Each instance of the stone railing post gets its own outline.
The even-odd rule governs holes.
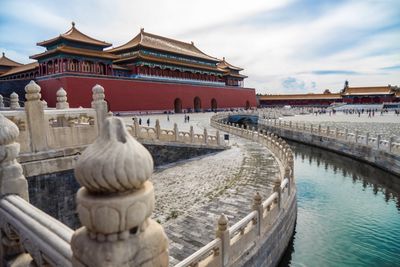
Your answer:
[[[194,131],[193,126],[190,126],[190,143],[194,143]]]
[[[349,139],[348,138],[348,130],[349,129],[345,128],[344,135],[345,140]]]
[[[96,114],[98,127],[98,131],[102,130],[102,126],[104,121],[107,117],[108,111],[108,106],[106,100],[105,102],[105,97],[104,88],[100,85],[96,84],[92,89],[93,96],[92,94],[92,96],[93,100],[91,104],[92,108],[96,109]]]
[[[307,124],[303,123],[303,128],[304,132],[306,129],[306,125]]]
[[[156,139],[159,140],[160,138],[161,131],[159,119],[156,119],[155,127]]]
[[[355,132],[355,143],[359,142],[358,141],[359,132],[357,129]]]
[[[310,132],[312,135],[313,131],[313,124],[310,124]]]
[[[20,108],[19,100],[19,96],[14,91],[10,96],[10,109],[15,109]]]
[[[277,204],[279,210],[281,207],[281,194],[280,183],[282,183],[278,180],[276,181],[274,181],[273,192],[277,192],[278,193],[278,197],[275,201],[276,205]]]
[[[204,143],[207,144],[208,142],[208,133],[206,128],[204,128],[204,133],[203,131],[204,139]]]
[[[177,123],[174,123],[174,141],[178,141],[179,136],[179,132],[178,128]]]
[[[319,123],[318,128],[318,134],[321,135],[321,125]]]
[[[330,132],[330,126],[327,126],[326,129],[326,136],[328,136],[329,138]]]
[[[391,136],[389,139],[388,146],[388,151],[391,152],[392,152],[392,148],[393,144],[394,143],[396,138],[395,136]]]
[[[229,222],[227,217],[223,214],[221,214],[220,219],[219,217],[217,224],[216,237],[221,239],[221,250],[222,265],[220,266],[227,266],[229,262],[230,253],[230,243],[229,226]]]
[[[4,108],[5,107],[3,99],[3,97],[0,93],[0,108]]]
[[[44,109],[48,108],[48,103],[44,100],[41,101]]]
[[[103,127],[94,143],[87,147],[79,158],[75,170],[75,176],[81,186],[77,194],[77,210],[82,227],[76,230],[71,241],[71,246],[73,254],[72,263],[74,267],[143,266],[153,266],[168,267],[168,241],[162,227],[150,217],[154,208],[155,199],[153,186],[149,179],[153,171],[153,161],[149,152],[128,133],[122,119],[115,117],[108,117],[103,123]]]
[[[139,119],[140,118],[136,117],[134,119],[134,135],[136,138],[140,138],[140,130]]]
[[[219,130],[217,130],[216,133],[216,137],[217,145],[221,145],[221,139]]]
[[[379,149],[380,147],[381,136],[379,133],[376,138],[376,148]]]
[[[368,131],[365,136],[365,144],[368,145],[369,143],[369,137],[370,135]]]
[[[338,138],[339,131],[337,127],[335,129],[335,138]]]
[[[18,195],[27,201],[29,201],[28,188],[28,184],[26,179],[23,174],[22,168],[16,159],[19,153],[20,145],[15,141],[19,134],[18,127],[11,121],[0,114],[0,197],[11,194],[16,194]],[[8,230],[4,229],[0,232],[0,260],[3,264],[0,266],[9,266],[3,263],[14,258],[25,252],[19,241],[21,239],[11,230],[13,229],[7,226]]]
[[[30,136],[30,144],[32,152],[36,152],[43,151],[47,150],[48,146],[47,140],[49,124],[45,121],[43,104],[40,99],[42,94],[40,94],[41,88],[33,80],[25,87],[25,97],[27,101],[25,103],[25,110],[27,118],[27,122]]]
[[[258,192],[254,195],[253,200],[253,202],[252,209],[256,211],[257,211],[258,216],[257,219],[257,235],[260,236],[261,234],[261,228],[263,217],[263,212],[262,199],[259,193]]]
[[[57,98],[56,109],[68,109],[69,107],[69,103],[67,101],[67,93],[62,87],[56,92]]]

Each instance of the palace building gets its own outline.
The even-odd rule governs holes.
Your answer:
[[[376,87],[349,87],[347,81],[344,88],[340,93],[330,93],[328,89],[322,94],[309,93],[307,94],[293,94],[271,95],[266,95],[258,96],[259,105],[263,107],[272,106],[282,106],[286,105],[295,106],[322,106],[320,107],[328,106],[334,103],[361,104],[379,104],[387,102],[400,102],[400,88],[392,85]]]
[[[248,77],[241,74],[242,68],[233,66],[225,60],[209,56],[196,47],[193,42],[188,43],[148,33],[141,29],[139,34],[123,45],[111,48],[112,44],[92,38],[78,30],[72,22],[72,27],[66,32],[54,38],[36,43],[46,50],[42,53],[30,56],[35,62],[23,65],[8,59],[4,54],[0,61],[0,94],[16,85],[20,86],[25,82],[34,79],[41,85],[43,98],[48,102],[49,106],[55,106],[55,93],[61,86],[67,91],[69,104],[73,107],[81,106],[85,107],[90,106],[91,96],[91,88],[96,84],[100,84],[105,87],[108,102],[112,110],[117,111],[152,110],[172,110],[176,112],[210,110],[233,108],[248,108],[256,106],[255,89],[244,87],[244,79]],[[14,89],[22,96],[23,92],[18,92],[19,87]]]

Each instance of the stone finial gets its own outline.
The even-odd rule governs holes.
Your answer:
[[[15,141],[19,134],[18,127],[11,121],[0,114],[0,196],[11,194],[17,194],[29,202],[28,191],[28,187],[27,182],[23,174],[21,165],[17,161],[16,159],[19,153],[20,145],[17,143]]]
[[[228,219],[224,213],[222,213],[219,218],[218,221],[218,228],[217,230],[221,232],[224,231],[226,231],[228,228]]]
[[[96,84],[92,89],[92,93],[93,102],[103,101],[105,98],[104,89],[105,88],[100,85]]]
[[[261,205],[262,203],[262,198],[260,194],[258,193],[260,192],[256,192],[256,193],[253,198],[253,205],[256,206]]]
[[[153,171],[153,161],[149,152],[128,133],[122,120],[115,117],[110,117],[105,120],[103,128],[95,142],[87,148],[81,156],[75,169],[75,175],[79,183],[91,192],[108,192],[108,193],[129,191],[133,189],[139,189],[145,181],[149,179]]]
[[[19,100],[19,96],[14,91],[10,96],[10,108],[12,109],[16,109],[20,107]]]
[[[152,183],[148,181],[153,170],[153,161],[149,152],[128,133],[122,120],[117,117],[109,117],[105,120],[99,136],[93,144],[86,148],[78,161],[75,171],[75,176],[80,184],[84,186],[77,192],[77,208],[80,220],[83,226],[74,233],[71,242],[73,254],[73,266],[103,267],[110,266],[143,266],[143,262],[150,266],[157,266],[164,267],[168,266],[168,241],[163,229],[160,225],[150,218],[155,203],[154,190]]]
[[[3,97],[4,96],[0,95],[0,108],[4,108],[5,107],[3,99]]]
[[[43,108],[48,108],[48,103],[44,100],[41,101],[43,105]]]
[[[27,101],[35,101],[40,100],[41,96],[40,92],[41,90],[40,86],[39,85],[34,82],[36,81],[31,80],[28,85],[25,86],[25,93],[26,91],[25,97]]]
[[[69,107],[69,103],[67,101],[67,92],[61,87],[57,92],[56,94],[57,98],[56,108],[59,109],[68,109]]]

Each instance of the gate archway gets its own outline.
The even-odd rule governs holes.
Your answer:
[[[197,112],[201,112],[201,100],[200,98],[196,96],[194,99],[194,111]]]
[[[177,113],[182,113],[182,102],[180,98],[176,98],[174,101],[174,112]]]
[[[247,99],[245,106],[246,111],[248,109],[250,109],[250,103]]]
[[[217,106],[217,102],[215,98],[214,97],[211,101],[211,109],[212,111],[216,111],[218,107]]]

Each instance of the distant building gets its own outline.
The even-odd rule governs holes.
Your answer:
[[[290,94],[264,95],[258,96],[259,106],[282,106],[286,105],[297,106],[328,106],[334,103],[363,104],[380,104],[386,102],[400,102],[400,88],[392,85],[376,87],[349,87],[347,83],[345,87],[340,93],[330,93],[328,89],[322,94],[309,93],[305,94]]]
[[[118,111],[129,110],[173,110],[180,113],[184,110],[199,111],[207,109],[242,108],[256,107],[255,89],[244,88],[244,79],[248,77],[239,73],[244,69],[232,65],[225,60],[212,57],[202,52],[193,43],[187,43],[148,33],[142,29],[135,37],[125,44],[114,48],[108,49],[112,44],[95,39],[79,31],[73,22],[71,29],[56,37],[36,44],[47,49],[43,53],[37,54],[30,57],[38,62],[23,65],[6,58],[4,54],[0,61],[0,93],[16,84],[21,87],[21,82],[17,83],[11,81],[35,79],[42,88],[42,96],[48,102],[49,106],[55,106],[55,93],[61,86],[67,91],[69,103],[72,107],[83,106],[90,106],[91,96],[91,88],[96,84],[102,84],[106,89],[107,100],[112,110]]]

